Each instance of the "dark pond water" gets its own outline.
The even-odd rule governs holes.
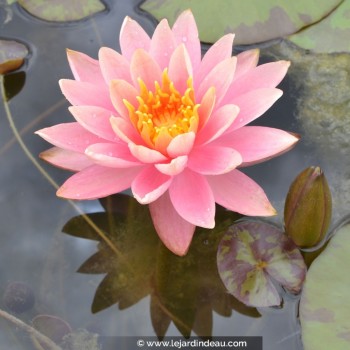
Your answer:
[[[175,258],[162,248],[150,228],[147,213],[133,205],[116,205],[116,197],[107,202],[91,201],[72,204],[56,197],[54,188],[37,169],[17,142],[1,103],[0,108],[0,181],[0,296],[15,280],[30,286],[35,299],[34,306],[16,316],[28,324],[37,315],[54,315],[66,321],[75,330],[81,329],[107,336],[147,336],[159,334],[178,335],[194,330],[198,334],[224,336],[263,335],[265,350],[302,350],[297,313],[298,298],[284,293],[284,302],[281,308],[248,309],[238,303],[226,293],[217,275],[213,248],[217,239],[203,232],[196,239],[188,258],[182,259]],[[70,48],[96,57],[99,47],[106,46],[118,49],[119,30],[126,14],[133,17],[151,34],[156,24],[149,16],[137,10],[138,1],[110,1],[108,11],[78,23],[61,25],[43,22],[28,15],[15,4],[10,9],[12,20],[0,25],[0,37],[20,40],[28,45],[31,55],[22,69],[26,75],[24,87],[10,102],[13,121],[30,153],[37,159],[39,153],[50,146],[34,134],[34,130],[71,120],[67,103],[60,92],[57,80],[72,77],[66,59],[65,49]],[[326,124],[322,125],[316,117],[330,105],[332,91],[323,91],[318,76],[323,74],[328,62],[326,58],[311,58],[310,69],[305,73],[305,62],[296,58],[295,49],[277,43],[262,50],[265,61],[274,59],[271,55],[295,60],[296,64],[282,85],[284,95],[267,114],[258,120],[255,124],[271,126],[300,133],[303,139],[291,152],[268,162],[245,170],[261,185],[281,214],[273,220],[281,223],[284,199],[290,183],[299,172],[309,165],[320,165],[328,177],[334,196],[334,224],[346,214],[349,202],[348,189],[349,175],[346,170],[349,162],[345,146],[341,143],[348,126],[347,120],[329,112]],[[102,213],[89,216],[101,229],[108,225],[112,233],[132,227],[130,236],[121,238],[119,244],[132,267],[131,273],[106,245],[100,245],[103,257],[95,264],[85,265],[85,272],[105,272],[78,274],[77,269],[97,251],[97,242],[73,236],[87,237],[89,229],[81,218],[71,222],[72,218],[83,213]],[[0,344],[3,349],[34,349],[28,335],[10,322],[0,319]],[[168,313],[164,313],[157,300],[155,281],[159,276],[167,297]],[[39,161],[44,170],[59,184],[70,175],[66,172],[52,167]],[[90,312],[96,291],[107,271],[109,277],[98,291],[98,296],[94,303],[95,313]],[[5,5],[0,5],[0,19],[5,20]],[[316,90],[321,102],[312,100],[312,92]],[[1,299],[1,307],[7,309],[6,300]],[[322,110],[312,112],[312,106],[317,106]],[[166,332],[169,320],[174,320],[178,327],[172,322]],[[63,234],[63,226],[70,235]]]

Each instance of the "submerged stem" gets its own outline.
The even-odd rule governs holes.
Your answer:
[[[14,316],[1,309],[0,310],[0,317],[12,323],[29,334],[37,339],[41,343],[46,346],[51,350],[61,350],[63,349],[56,344],[49,338],[34,328],[30,326]]]

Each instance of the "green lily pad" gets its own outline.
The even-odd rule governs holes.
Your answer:
[[[279,283],[287,290],[293,293],[299,293],[306,274],[306,267],[304,261],[300,252],[291,240],[277,227],[263,222],[251,221],[242,221],[231,226],[220,242],[217,255],[217,264],[219,273],[222,280],[229,292],[246,305],[260,307],[273,306],[281,304],[281,298],[274,281]]]
[[[340,4],[341,0],[314,0],[304,1],[300,0],[292,1],[264,0],[248,0],[244,1],[238,0],[222,0],[218,1],[208,0],[146,0],[141,6],[142,9],[147,11],[159,20],[163,18],[168,18],[172,24],[180,12],[190,8],[193,12],[199,29],[200,39],[204,42],[213,43],[226,33],[233,32],[236,34],[235,44],[252,44],[292,34],[298,31],[302,28],[320,20],[333,10],[336,6]]]
[[[40,19],[48,21],[57,22],[77,21],[93,15],[106,9],[105,5],[100,0],[18,0],[18,3],[28,12],[32,15]]]
[[[350,262],[350,224],[347,224],[338,230],[335,235],[330,241],[326,249],[313,263],[309,269],[301,297],[300,308],[300,317],[302,329],[302,337],[305,350],[341,350],[350,348],[349,294],[350,280],[349,268]]]
[[[15,70],[19,68],[23,65],[25,59],[28,54],[28,48],[23,44],[13,40],[0,40],[0,75],[5,74],[11,71]]]
[[[290,40],[297,45],[303,48],[311,50],[318,53],[346,52],[350,52],[350,0],[344,0],[341,4],[334,12],[320,22],[305,29],[289,37]]]

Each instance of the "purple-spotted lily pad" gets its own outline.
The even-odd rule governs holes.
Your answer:
[[[312,50],[314,52],[321,53],[344,52],[350,52],[350,0],[344,0],[338,8],[323,20],[293,35],[288,38],[295,44],[303,48]]]
[[[59,22],[75,21],[80,20],[105,10],[105,6],[100,0],[18,0],[18,3],[28,12],[32,15],[40,19],[48,21]]]
[[[252,44],[292,34],[307,26],[319,21],[333,11],[342,1],[340,0],[310,0],[306,1],[302,0],[287,1],[271,0],[193,0],[147,0],[140,6],[145,10],[149,12],[159,20],[165,17],[172,23],[181,11],[188,9],[193,11],[199,30],[200,39],[205,42],[213,43],[226,33],[232,32],[236,33],[235,44]]]
[[[28,54],[28,50],[25,45],[16,41],[10,40],[0,40],[0,75],[5,74],[9,72],[17,69],[23,65],[24,60]]]
[[[305,350],[339,350],[350,349],[350,305],[349,300],[350,278],[349,268],[350,264],[350,224],[347,224],[337,231],[322,254],[313,262],[308,272],[301,298],[300,307],[300,317],[302,329],[302,337]]]
[[[224,284],[229,292],[246,305],[258,307],[263,307],[279,305],[282,301],[275,283],[276,282],[280,283],[285,289],[293,293],[298,293],[305,278],[306,268],[304,261],[300,252],[291,240],[277,227],[263,222],[253,221],[242,221],[231,226],[220,242],[217,255],[217,264],[220,276]]]

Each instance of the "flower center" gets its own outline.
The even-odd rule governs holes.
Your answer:
[[[198,125],[198,112],[199,104],[195,103],[194,89],[191,76],[187,81],[187,88],[183,95],[178,91],[169,77],[166,68],[163,72],[161,85],[155,81],[155,91],[148,90],[143,80],[139,78],[140,94],[137,98],[138,104],[137,108],[124,99],[124,102],[129,111],[130,120],[148,146],[156,149],[166,155],[166,148],[171,140],[178,135],[192,131],[196,133]]]

